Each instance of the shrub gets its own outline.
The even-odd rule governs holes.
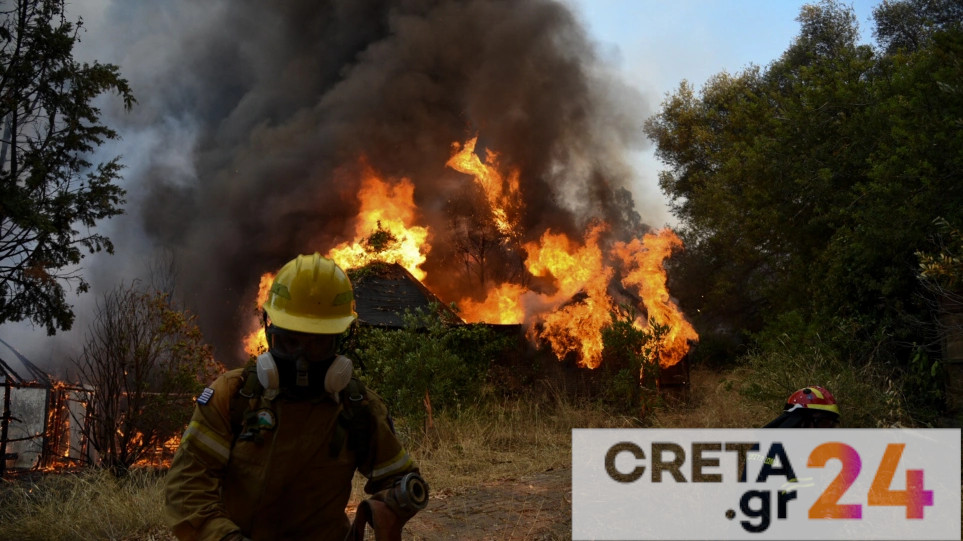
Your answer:
[[[399,415],[421,417],[425,414],[425,396],[429,396],[432,408],[436,411],[453,408],[475,401],[482,395],[490,362],[506,345],[506,340],[486,326],[451,324],[442,319],[436,305],[424,310],[407,312],[404,317],[405,327],[401,329],[389,329],[368,327],[357,328],[349,338],[348,349],[362,365],[362,380],[391,405],[393,412]]]
[[[806,348],[798,348],[784,341],[780,347],[772,345],[766,349],[756,349],[745,355],[745,369],[752,377],[742,380],[739,390],[747,399],[772,403],[774,417],[778,414],[787,397],[794,391],[809,385],[819,385],[831,390],[840,406],[843,427],[883,427],[918,424],[902,392],[902,380],[888,365],[873,362],[857,363],[826,353],[827,349],[816,345]]]

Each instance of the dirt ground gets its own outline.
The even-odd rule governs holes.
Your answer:
[[[420,540],[521,540],[542,541],[571,539],[571,471],[568,467],[550,470],[526,477],[481,483],[475,486],[433,492],[428,506],[407,524],[402,538]]]

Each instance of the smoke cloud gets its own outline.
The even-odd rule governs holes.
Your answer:
[[[104,151],[108,157],[122,153],[128,199],[127,216],[108,226],[116,231],[117,254],[100,260],[92,267],[95,287],[109,288],[129,276],[131,264],[160,247],[173,251],[178,266],[177,292],[199,316],[202,329],[224,364],[237,366],[240,339],[250,323],[258,277],[302,252],[325,251],[352,237],[361,169],[367,164],[385,178],[412,180],[422,225],[430,227],[432,250],[425,265],[429,286],[447,301],[465,291],[452,270],[457,259],[452,216],[471,208],[471,178],[444,166],[454,144],[479,135],[478,152],[496,151],[502,163],[520,171],[524,241],[537,239],[546,229],[580,236],[592,220],[607,219],[616,234],[644,230],[627,190],[632,175],[625,156],[645,144],[640,125],[648,107],[641,95],[611,74],[570,8],[554,0],[452,0],[214,1],[167,0],[159,2],[92,3],[86,7],[86,55],[118,65],[132,84],[138,103],[130,114],[105,99],[105,120],[120,129],[124,141]]]

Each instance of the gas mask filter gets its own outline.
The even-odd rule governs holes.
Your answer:
[[[342,390],[347,387],[350,381],[353,370],[353,365],[351,360],[345,356],[341,355],[337,355],[332,362],[325,374],[324,385],[326,391],[336,396]]]
[[[340,391],[344,389],[350,381],[354,365],[350,359],[342,355],[336,355],[326,370],[324,376],[324,390],[336,397]],[[265,396],[270,399],[277,395],[281,387],[281,376],[275,357],[268,351],[259,355],[256,360],[256,370],[258,379],[265,391]],[[295,378],[295,385],[305,387],[310,384],[310,367],[308,362],[302,358],[294,360]]]

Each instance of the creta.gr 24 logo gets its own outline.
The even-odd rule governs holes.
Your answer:
[[[961,539],[960,429],[575,429],[573,433],[572,495],[573,539],[653,540],[722,539],[881,539],[904,540]]]

